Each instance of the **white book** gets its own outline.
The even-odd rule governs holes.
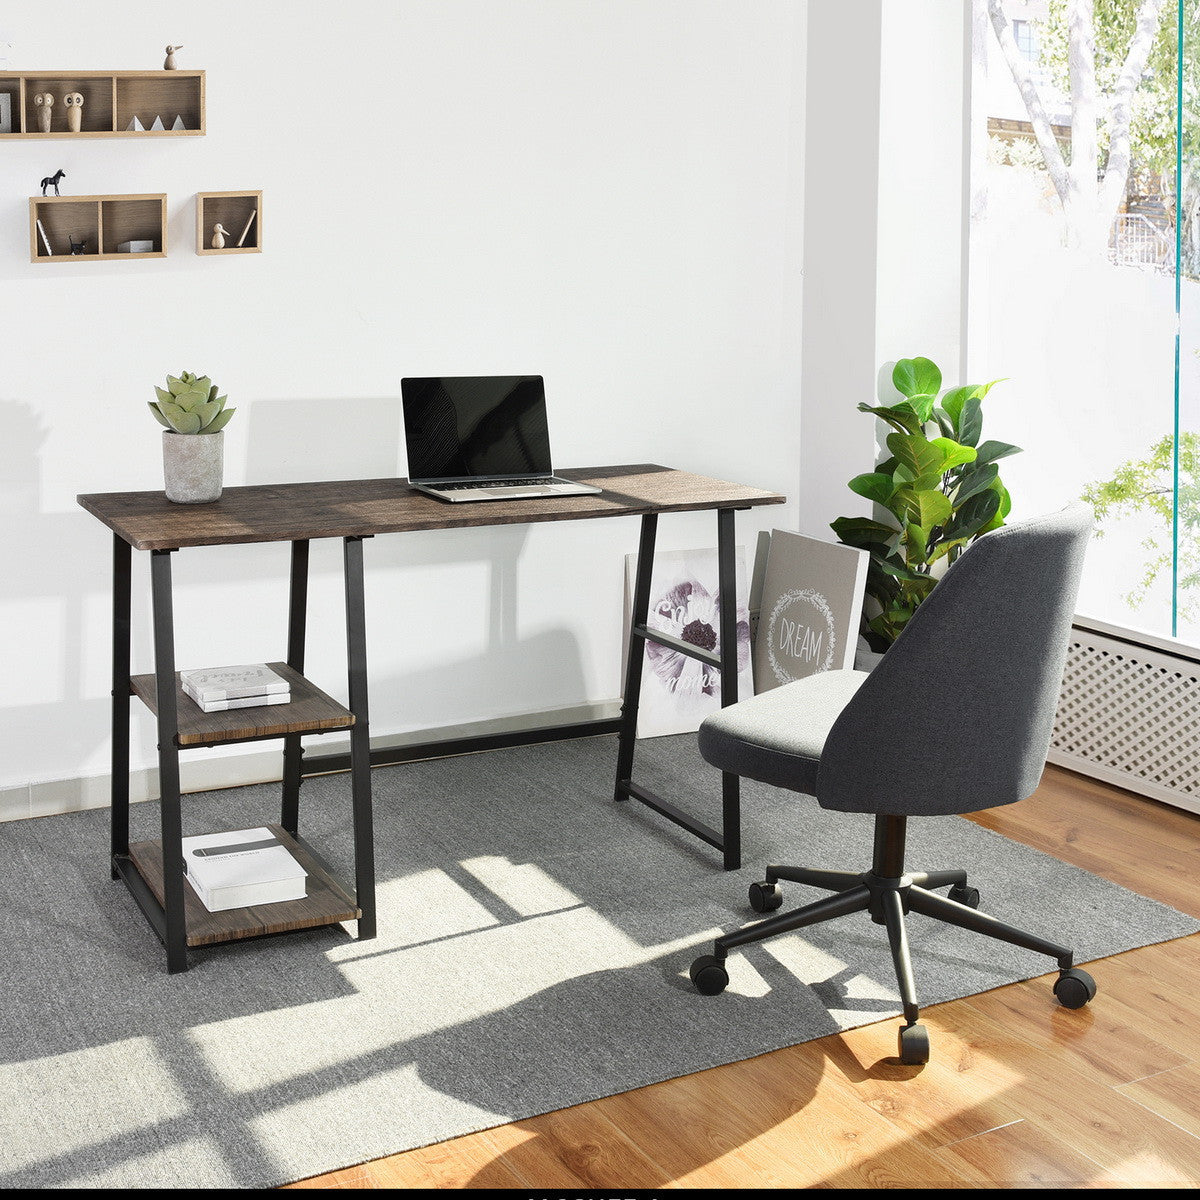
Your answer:
[[[253,696],[261,696],[290,692],[289,682],[264,663],[181,670],[180,677],[183,684],[198,701],[207,702]]]
[[[186,878],[209,912],[235,908],[300,899],[306,895],[306,872],[284,844],[266,826],[182,838]]]
[[[868,551],[777,529],[771,532],[762,584],[760,612],[754,642],[755,692],[762,692],[825,670],[853,668],[869,561]]]
[[[250,214],[246,221],[245,225],[237,242],[237,247],[242,247],[257,212],[255,208]]]
[[[182,690],[205,712],[214,712],[234,709],[275,705],[290,703],[290,693],[277,693],[255,696],[233,698],[225,700],[205,701],[194,691],[185,684]]]
[[[41,220],[37,219],[36,223],[43,245],[48,256],[52,256],[53,252],[50,245],[47,234]]]

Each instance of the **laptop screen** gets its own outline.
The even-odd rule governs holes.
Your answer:
[[[458,377],[404,378],[401,382],[409,477],[413,482],[548,474],[552,471],[543,382],[542,376],[476,376]]]

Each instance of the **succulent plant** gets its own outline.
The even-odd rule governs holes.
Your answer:
[[[219,388],[206,376],[199,377],[189,372],[183,372],[179,378],[167,375],[167,389],[156,386],[157,402],[147,402],[155,417],[167,430],[182,434],[216,433],[226,425],[236,409],[225,407],[227,397],[218,395]]]

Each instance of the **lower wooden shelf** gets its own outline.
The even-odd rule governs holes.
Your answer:
[[[210,913],[186,881],[184,888],[184,915],[189,948],[356,920],[361,913],[350,893],[304,843],[288,834],[278,825],[267,825],[307,871],[306,896],[302,899]],[[164,873],[161,841],[130,843],[130,859],[160,904],[165,904]]]
[[[125,194],[92,196],[46,196],[29,198],[31,262],[109,261],[165,257],[167,250],[166,194]]]

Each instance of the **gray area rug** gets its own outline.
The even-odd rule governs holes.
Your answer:
[[[380,936],[360,944],[340,925],[194,951],[187,974],[167,976],[161,946],[124,887],[108,877],[106,810],[0,825],[0,980],[5,1014],[0,1031],[0,1187],[268,1187],[805,1041],[899,1013],[883,932],[861,914],[774,940],[730,957],[731,988],[719,997],[700,997],[687,980],[687,967],[717,934],[749,921],[745,890],[768,860],[843,868],[869,865],[871,819],[824,813],[812,800],[745,783],[745,869],[725,874],[713,852],[639,805],[611,801],[615,738],[601,737],[374,770]],[[1079,962],[1196,932],[1199,921],[955,817],[910,821],[910,863],[921,868],[969,866],[988,912],[1074,946]],[[914,916],[909,923],[919,995],[929,1005],[1050,971],[1049,960]],[[719,785],[687,736],[639,742],[639,780],[715,824]],[[348,777],[339,774],[304,784],[301,831],[341,870],[350,862]],[[277,820],[278,787],[267,785],[185,797],[185,834]],[[156,804],[134,808],[134,839],[155,836]],[[784,884],[788,908],[822,894]]]

